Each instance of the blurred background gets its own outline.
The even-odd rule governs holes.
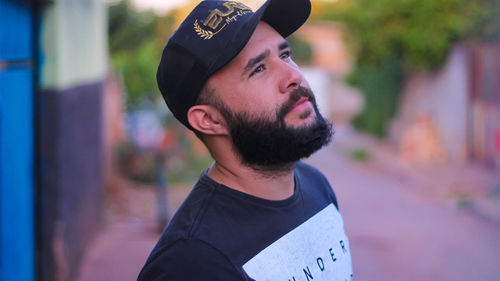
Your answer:
[[[316,94],[321,111],[333,122],[336,131],[333,143],[306,160],[324,172],[337,194],[351,246],[355,280],[500,280],[500,3],[496,0],[313,0],[312,18],[289,39],[296,59]],[[181,21],[198,2],[189,0],[0,0],[0,281],[134,280],[166,224],[192,187],[200,173],[212,163],[210,156],[193,134],[179,125],[165,105],[156,85],[156,70],[164,45]],[[264,1],[243,1],[255,9]]]

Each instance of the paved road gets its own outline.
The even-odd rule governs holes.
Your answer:
[[[349,160],[342,148],[344,142],[351,142],[340,135],[334,143],[316,154],[306,161],[313,164],[325,173],[334,188],[340,203],[340,210],[344,217],[347,234],[350,238],[355,280],[364,281],[425,281],[429,280],[452,281],[500,281],[500,225],[484,220],[458,205],[455,201],[429,196],[429,192],[422,193],[421,181],[411,180],[418,177],[406,177],[394,173],[398,169],[380,167],[383,163],[358,164]],[[150,189],[127,187],[121,207],[127,209],[121,214],[111,216],[109,224],[90,249],[83,264],[79,281],[113,281],[134,280],[158,237],[154,230],[154,195]],[[178,206],[189,190],[189,188],[175,188],[170,194],[170,203],[172,208]]]
[[[500,280],[500,226],[479,218],[458,205],[455,201],[437,200],[424,195],[420,186],[404,177],[395,177],[377,168],[377,163],[370,165],[357,164],[349,160],[347,154],[337,147],[342,145],[332,144],[306,161],[318,167],[328,178],[334,188],[339,200],[340,209],[345,221],[346,231],[350,238],[355,280],[368,281],[405,281],[440,280],[459,281],[463,280],[488,281]]]

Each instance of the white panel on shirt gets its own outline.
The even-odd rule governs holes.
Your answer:
[[[348,239],[344,231],[344,226],[342,218],[334,204],[330,204],[312,217],[267,247],[243,265],[244,270],[252,278],[258,281],[307,281],[311,280],[318,281],[352,281],[352,270],[351,257]]]

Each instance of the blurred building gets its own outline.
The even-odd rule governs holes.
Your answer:
[[[398,143],[402,157],[410,162],[425,164],[442,163],[464,163],[470,161],[478,161],[494,167],[500,168],[499,158],[500,154],[500,43],[476,43],[458,45],[450,52],[447,62],[441,69],[432,73],[412,73],[405,87],[400,107],[392,127],[392,137]]]
[[[500,169],[500,44],[497,42],[460,44],[452,49],[445,65],[435,72],[412,72],[404,87],[397,115],[392,122],[390,137],[398,147],[401,157],[409,162],[420,164],[466,163],[472,161],[480,162]],[[325,100],[329,108],[323,110],[336,124],[349,123],[355,114],[362,110],[364,100],[359,92],[345,84],[344,78],[351,70],[353,59],[345,43],[343,29],[338,24],[329,22],[312,22],[301,27],[297,34],[311,45],[313,51],[310,67],[326,73],[328,82],[323,86],[326,97],[319,100]],[[307,78],[313,83],[318,75],[308,76],[310,68],[303,68]]]
[[[107,18],[105,2],[98,0],[0,0],[0,201],[0,280],[6,281],[15,280],[73,280],[86,248],[95,236],[102,222],[105,172],[107,167],[106,145],[108,138],[104,131],[110,127],[104,106],[109,104],[109,98],[105,98],[108,67],[107,40]]]
[[[340,25],[330,22],[313,22],[307,23],[298,30],[297,36],[306,41],[310,44],[312,50],[311,65],[307,67],[302,66],[302,70],[308,81],[311,85],[318,99],[318,103],[322,114],[332,120],[336,125],[348,123],[363,109],[364,101],[362,94],[356,89],[349,86],[344,82],[344,78],[351,70],[354,61],[346,45],[342,29]]]

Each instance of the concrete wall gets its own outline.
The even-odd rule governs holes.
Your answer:
[[[41,26],[40,113],[39,124],[41,133],[39,142],[40,152],[40,160],[38,166],[40,173],[38,228],[39,238],[39,280],[56,281],[73,280],[78,272],[79,264],[87,248],[99,229],[102,220],[104,191],[103,172],[104,167],[103,144],[103,114],[104,92],[108,61],[107,54],[107,19],[105,2],[98,0],[56,0],[43,9]]]
[[[398,142],[402,149],[402,153],[406,155],[410,161],[416,160],[426,162],[462,162],[466,161],[467,131],[467,108],[469,83],[468,78],[468,59],[466,47],[456,46],[450,54],[447,62],[442,69],[434,73],[415,73],[411,75],[404,89],[398,114],[393,124],[391,134]]]
[[[91,84],[103,80],[107,72],[108,65],[107,44],[107,13],[104,1],[100,0],[56,0],[54,4],[46,7],[43,13],[42,36],[42,46],[43,53],[42,64],[41,87],[47,89],[68,89],[76,85]]]
[[[470,60],[470,99],[468,137],[468,155],[472,160],[481,162],[500,169],[500,42],[485,42],[473,44],[469,46]]]

